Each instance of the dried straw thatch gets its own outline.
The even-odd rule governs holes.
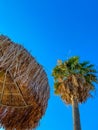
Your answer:
[[[49,96],[49,87],[47,78],[46,74],[41,65],[39,65],[33,57],[20,45],[13,43],[8,37],[0,35],[0,40],[0,126],[4,127],[7,130],[30,130],[35,129],[39,122],[46,109]]]

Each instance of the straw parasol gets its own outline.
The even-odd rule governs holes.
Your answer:
[[[47,77],[45,72],[41,65],[40,65],[36,62],[35,58],[31,56],[29,52],[20,45],[13,42],[7,37],[2,35],[0,35],[0,126],[5,128],[7,130],[30,130],[35,129],[38,125],[40,120],[45,112],[47,105],[47,104],[49,97],[49,86]]]

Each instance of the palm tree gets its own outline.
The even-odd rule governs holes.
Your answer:
[[[94,69],[94,65],[93,65],[88,62],[79,62],[79,57],[77,56],[75,56],[63,62],[61,61],[63,60],[59,60],[57,65],[56,66],[53,70],[52,75],[54,78],[54,84],[55,94],[59,95],[66,104],[71,104],[73,109],[73,114],[74,130],[81,130],[81,125],[80,120],[79,109],[78,104],[81,103],[85,102],[89,97],[93,97],[92,96],[91,92],[95,90],[95,86],[94,83],[98,83],[98,80],[96,74],[96,70]]]

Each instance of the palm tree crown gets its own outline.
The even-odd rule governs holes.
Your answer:
[[[56,66],[53,70],[52,75],[54,78],[54,84],[55,92],[58,96],[59,94],[63,100],[68,104],[72,104],[72,102],[71,98],[77,99],[78,103],[80,102],[81,103],[85,101],[86,101],[87,98],[92,96],[91,91],[95,90],[94,82],[95,83],[97,83],[98,81],[96,74],[96,70],[94,69],[94,65],[89,63],[90,62],[79,62],[79,57],[77,56],[75,56],[63,62],[60,60],[59,60],[57,65]]]

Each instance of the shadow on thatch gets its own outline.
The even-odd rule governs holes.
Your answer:
[[[39,121],[45,112],[47,105],[47,104],[49,97],[49,87],[47,78],[46,74],[41,65],[39,65],[33,57],[20,45],[13,43],[9,38],[4,36],[0,36],[0,125],[4,127],[7,130],[12,130],[16,129],[17,130],[31,130],[37,126],[39,122]]]

